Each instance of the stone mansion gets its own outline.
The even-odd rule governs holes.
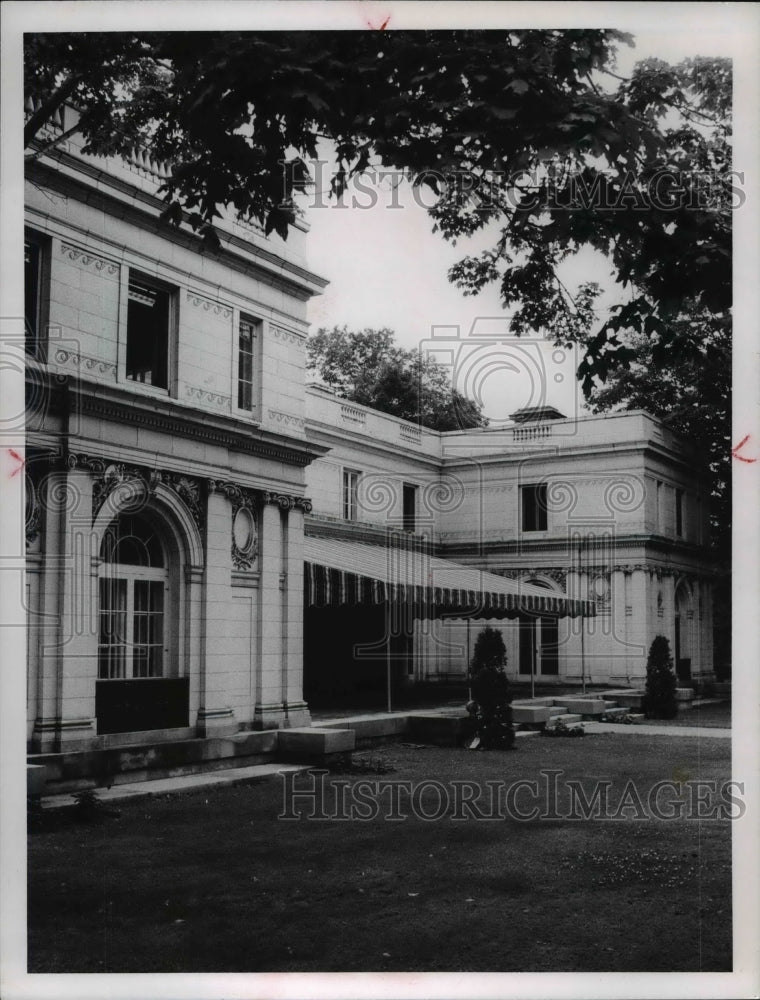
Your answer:
[[[464,679],[470,643],[486,622],[504,630],[510,677],[552,683],[641,684],[653,636],[669,636],[682,685],[712,677],[712,572],[706,553],[709,483],[689,448],[645,412],[569,419],[547,406],[519,412],[503,427],[441,433],[345,401],[305,378],[306,304],[328,284],[306,265],[306,228],[294,230],[286,242],[232,218],[220,223],[221,250],[207,252],[189,228],[163,225],[157,189],[164,168],[142,152],[127,160],[85,156],[72,139],[30,164],[26,191],[25,284],[28,371],[27,474],[28,741],[31,753],[100,752],[114,746],[206,739],[309,725],[309,706],[376,690],[383,706],[386,687]]]

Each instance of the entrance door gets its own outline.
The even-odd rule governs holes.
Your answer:
[[[168,652],[165,613],[169,606],[169,572],[164,548],[152,525],[143,517],[122,515],[107,530],[101,549],[102,564],[99,583],[98,681],[96,687],[96,713],[99,734],[183,727],[188,724],[189,678],[168,677]]]
[[[540,619],[541,643],[540,674],[549,676],[558,675],[559,671],[559,657],[558,653],[559,639],[558,620],[554,617],[545,617]]]

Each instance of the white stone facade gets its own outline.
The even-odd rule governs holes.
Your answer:
[[[696,681],[712,675],[711,575],[705,556],[707,487],[685,447],[644,412],[443,435],[338,399],[324,389],[304,387],[306,302],[327,284],[305,267],[300,230],[284,242],[233,222],[221,224],[222,251],[206,251],[188,228],[173,229],[160,222],[159,167],[145,158],[128,162],[85,157],[72,145],[31,165],[27,190],[29,377],[27,472],[28,742],[33,753],[61,753],[303,725],[310,720],[303,692],[304,614],[304,532],[382,544],[388,527],[424,536],[435,554],[597,603],[597,618],[499,624],[507,638],[511,674],[525,678],[526,664],[544,681],[639,682],[652,637],[667,634]],[[468,641],[466,624],[419,622],[408,650],[410,682],[464,676]],[[522,490],[546,492],[545,516],[526,530]]]
[[[596,618],[559,619],[555,637],[552,623],[491,623],[504,630],[510,676],[525,680],[532,670],[541,682],[642,683],[649,645],[657,633],[666,635],[679,659],[684,680],[703,681],[712,678],[712,574],[705,556],[709,487],[697,460],[678,439],[645,412],[520,424],[501,428],[439,434],[364,408],[346,404],[320,386],[307,389],[307,436],[331,451],[307,468],[307,488],[314,510],[307,518],[307,531],[379,542],[385,529],[401,527],[404,483],[417,486],[416,531],[426,536],[436,554],[526,582],[536,583],[557,594],[597,602]],[[467,658],[467,626],[463,622],[420,623],[415,638],[412,678],[418,681],[464,677]],[[521,491],[541,486],[546,490],[545,523],[525,530]],[[342,506],[343,470],[357,472],[357,516],[347,521]],[[472,622],[470,642],[484,623]]]
[[[155,175],[133,164],[83,157],[73,145],[55,159],[32,164],[27,189],[26,235],[36,292],[29,321],[36,329],[28,360],[30,393],[27,424],[28,652],[28,740],[35,752],[94,749],[161,738],[177,739],[304,724],[310,717],[301,695],[303,560],[304,467],[321,452],[306,443],[304,429],[305,304],[327,283],[305,269],[297,232],[287,245],[251,228],[223,225],[221,253],[206,253],[187,228],[176,232],[160,222]],[[116,530],[134,535],[147,556],[108,558],[107,537]],[[149,535],[160,540],[150,555]]]

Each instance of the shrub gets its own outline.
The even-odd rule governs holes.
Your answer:
[[[671,719],[676,716],[678,709],[676,697],[676,678],[669,643],[665,636],[657,635],[652,643],[648,654],[646,687],[643,707],[647,718]]]
[[[473,701],[468,704],[468,709],[474,717],[477,735],[483,748],[497,747],[506,748],[514,745],[514,732],[512,723],[511,695],[504,667],[507,661],[506,650],[501,632],[487,627],[477,637],[469,670],[470,682]]]

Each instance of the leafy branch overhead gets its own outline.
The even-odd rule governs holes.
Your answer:
[[[584,339],[586,354],[580,369],[586,389],[633,358],[625,335],[633,330],[651,339],[656,365],[678,338],[678,322],[691,309],[725,323],[731,306],[731,207],[742,194],[732,187],[730,147],[730,62],[719,59],[692,59],[673,67],[654,59],[639,64],[628,80],[615,74],[615,50],[632,39],[614,30],[516,31],[67,34],[26,36],[27,142],[31,157],[39,153],[42,127],[66,100],[77,106],[86,150],[123,153],[141,145],[172,168],[163,188],[167,222],[187,221],[212,242],[214,220],[231,209],[286,238],[321,140],[331,140],[339,166],[330,183],[334,197],[345,191],[352,178],[374,164],[397,171],[438,195],[429,215],[444,238],[453,241],[487,228],[496,230],[494,247],[453,267],[450,276],[466,293],[497,281],[515,333],[542,329],[559,342]],[[591,282],[573,292],[559,282],[558,267],[583,247],[593,247],[611,259],[621,298],[605,318],[594,314],[597,287]]]

